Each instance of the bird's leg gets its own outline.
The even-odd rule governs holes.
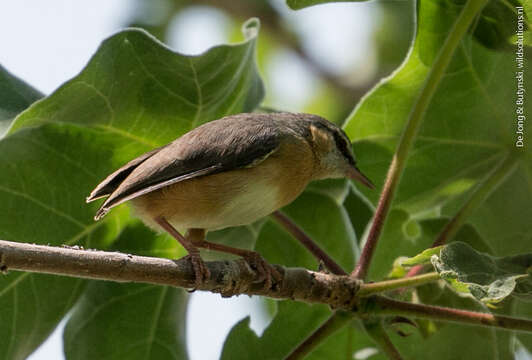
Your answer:
[[[195,243],[194,238],[190,239],[182,235],[163,217],[157,217],[153,220],[158,224],[181,244],[187,251],[189,255],[188,256],[193,266],[195,274],[195,286],[192,291],[196,290],[202,283],[210,277],[210,272],[205,265],[204,261],[201,259],[200,254],[198,247]]]
[[[266,289],[270,289],[272,285],[272,277],[279,282],[282,278],[281,274],[272,266],[258,253],[254,251],[246,250],[215,243],[209,242],[205,240],[205,231],[202,229],[190,229],[187,233],[187,239],[191,239],[196,247],[227,253],[243,257],[248,263],[248,264],[258,272],[260,281],[265,281],[264,288]]]

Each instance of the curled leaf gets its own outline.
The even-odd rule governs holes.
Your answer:
[[[456,290],[460,292],[470,293],[473,297],[482,302],[488,304],[498,303],[511,294],[522,299],[532,300],[532,279],[529,274],[532,266],[532,253],[505,257],[494,257],[487,254],[478,252],[467,244],[462,242],[454,242],[442,248],[440,254],[432,255],[431,262],[440,275],[444,279]]]

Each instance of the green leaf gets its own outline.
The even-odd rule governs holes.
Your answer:
[[[474,33],[475,38],[482,44],[488,48],[513,52],[515,48],[515,40],[511,38],[515,35],[516,29],[513,28],[516,26],[516,6],[523,6],[525,1],[513,0],[507,0],[503,1],[491,1],[487,4],[477,22]]]
[[[487,49],[473,37],[467,34],[460,44],[427,110],[423,124],[408,158],[407,165],[392,206],[406,212],[410,218],[420,219],[453,216],[464,203],[465,195],[508,154],[517,158],[520,164],[515,172],[506,179],[469,221],[493,250],[502,255],[524,251],[532,238],[532,223],[527,215],[532,197],[532,147],[516,148],[515,60],[513,54]],[[417,32],[415,41],[407,59],[397,71],[376,86],[358,105],[345,124],[345,130],[353,141],[360,166],[378,185],[382,184],[407,118],[439,51],[462,7],[454,1],[438,0],[428,2],[418,1],[417,12]],[[377,203],[379,194],[365,189],[359,189],[373,204]],[[383,236],[381,246],[389,246],[397,240]],[[532,82],[532,72],[526,72],[524,82]],[[530,112],[532,102],[527,102],[525,111]]]
[[[447,280],[458,292],[468,292],[478,300],[486,304],[498,303],[511,294],[523,298],[532,299],[532,281],[529,273],[532,268],[532,253],[499,258],[478,252],[464,242],[454,242],[441,249],[440,255],[434,255],[431,260],[435,268],[443,279]]]
[[[4,136],[16,115],[25,109],[31,104],[43,96],[41,93],[10,73],[3,67],[0,64],[0,139]]]
[[[442,325],[435,334],[425,337],[419,332],[414,331],[410,336],[406,337],[399,336],[391,331],[388,332],[392,342],[398,349],[402,356],[406,359],[422,359],[427,358],[427,354],[430,354],[430,359],[438,360],[459,359],[476,359],[480,360],[487,359],[502,360],[513,359],[513,354],[510,349],[509,333],[502,331],[495,331],[491,329],[464,326],[460,324],[440,324]]]
[[[14,272],[0,276],[0,325],[0,357],[4,359],[17,360],[25,360],[50,334],[78,299],[85,287],[86,280],[53,276],[49,275]]]
[[[198,56],[187,56],[172,51],[147,33],[138,29],[130,29],[117,33],[103,42],[81,73],[63,85],[45,100],[38,103],[17,117],[10,130],[10,134],[21,128],[50,122],[57,123],[67,122],[95,126],[149,148],[167,143],[182,134],[201,124],[230,114],[251,111],[256,107],[263,97],[263,87],[255,66],[254,52],[259,23],[257,19],[251,19],[242,26],[247,40],[239,44],[217,46]]]
[[[355,260],[358,256],[359,251],[356,241],[356,237],[345,208],[334,200],[328,195],[309,189],[289,205],[281,210],[306,232],[321,247],[348,272],[354,267]],[[270,262],[290,266],[304,267],[310,269],[318,269],[318,264],[314,257],[295,239],[278,224],[272,220],[268,220],[261,229],[255,249]]]
[[[440,254],[440,250],[444,247],[442,246],[437,246],[439,247],[430,248],[425,250],[419,254],[413,257],[405,259],[401,261],[401,265],[406,266],[412,266],[422,264],[427,264],[431,262],[431,257],[436,254]]]
[[[185,322],[187,295],[182,289],[146,284],[125,284],[93,281],[88,287],[73,312],[65,328],[64,337],[64,349],[67,359],[180,359],[187,359],[186,349]]]
[[[357,2],[366,1],[364,0],[286,0],[287,5],[293,10],[297,10],[316,5],[337,2]]]
[[[233,327],[226,339],[222,353],[221,360],[242,360],[254,359],[261,360],[282,359],[326,319],[331,312],[325,305],[310,305],[301,303],[286,301],[279,301],[277,314],[270,324],[264,331],[260,337],[255,334],[249,328],[249,321],[245,319]]]
[[[92,218],[94,210],[84,204],[84,198],[96,179],[101,175],[101,170],[112,167],[112,155],[106,146],[116,140],[111,137],[70,126],[49,125],[41,128],[24,130],[0,140],[0,153],[4,154],[0,160],[0,239],[41,244],[63,245],[101,246],[111,241],[116,235],[118,215],[104,222],[95,223]],[[75,302],[85,287],[85,280],[21,272],[11,272],[6,276],[0,276],[0,359],[24,359],[49,335]]]

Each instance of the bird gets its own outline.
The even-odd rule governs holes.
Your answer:
[[[184,247],[192,264],[195,276],[195,289],[210,277],[210,273],[200,255],[199,247],[241,256],[258,272],[260,280],[265,282],[265,287],[271,286],[273,279],[279,280],[280,274],[255,251],[246,250],[206,241],[206,232],[220,229],[248,224],[271,214],[296,199],[311,181],[329,178],[351,178],[370,188],[374,188],[373,183],[357,167],[350,140],[340,127],[317,115],[301,113],[278,112],[274,113],[244,113],[226,116],[206,123],[193,129],[166,145],[140,155],[106,177],[87,197],[87,202],[107,197],[93,218],[98,221],[117,205],[128,202],[132,205],[134,212],[146,225],[158,231],[166,231]]]

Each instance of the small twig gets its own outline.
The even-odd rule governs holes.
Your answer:
[[[425,274],[406,278],[382,281],[373,283],[368,283],[362,284],[357,295],[361,297],[373,295],[382,292],[402,288],[415,286],[419,286],[427,283],[436,281],[440,279],[439,273],[433,272]]]
[[[457,213],[444,227],[436,238],[431,247],[435,247],[443,245],[453,239],[456,234],[460,229],[468,218],[474,213],[505,180],[517,168],[518,158],[515,154],[508,154],[498,165],[495,169],[486,176],[476,187],[460,210]],[[407,277],[414,276],[423,271],[424,265],[418,265],[413,267],[408,272]]]
[[[322,249],[307,234],[296,224],[289,218],[285,215],[279,211],[275,211],[271,216],[289,232],[319,260],[321,260],[329,270],[333,273],[337,275],[347,275],[347,273]]]
[[[467,31],[472,21],[488,0],[468,0],[450,31],[440,51],[433,64],[422,89],[414,104],[398,144],[397,149],[389,168],[386,179],[366,242],[362,251],[360,259],[352,274],[355,278],[365,279],[386,218],[390,210],[390,206],[406,164],[409,152],[413,144],[423,120],[427,109],[438,86],[452,58],[456,48]]]
[[[433,320],[439,321],[454,322],[462,324],[491,327],[515,331],[532,332],[532,319],[526,319],[471,311],[430,305],[411,303],[395,300],[381,296],[376,296],[369,298],[367,310],[368,314],[383,315],[396,315]]]
[[[380,349],[389,359],[394,360],[403,360],[399,352],[393,344],[385,330],[383,325],[382,320],[369,320],[362,322],[367,334],[368,334]]]
[[[337,311],[307,338],[292,351],[284,360],[297,360],[304,359],[306,355],[310,354],[314,349],[330,336],[353,320],[353,314],[343,311]]]

